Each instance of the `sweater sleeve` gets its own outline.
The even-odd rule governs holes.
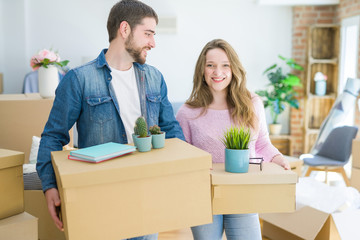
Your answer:
[[[183,131],[184,136],[187,143],[192,144],[191,136],[191,132],[189,124],[189,118],[187,117],[188,109],[185,105],[184,103],[179,109],[176,115],[176,118],[180,125]]]
[[[259,131],[258,138],[256,139],[255,148],[256,155],[264,158],[264,161],[269,162],[277,155],[281,155],[281,154],[278,149],[273,146],[270,140],[266,121],[264,107],[262,101],[258,95],[254,95],[253,97],[253,101],[254,107],[256,114],[257,114]]]

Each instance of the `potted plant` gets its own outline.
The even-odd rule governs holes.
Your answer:
[[[266,90],[255,91],[257,94],[262,97],[264,104],[264,108],[270,108],[272,122],[269,127],[270,129],[270,134],[279,134],[281,130],[281,126],[278,122],[278,117],[285,109],[287,104],[297,109],[299,108],[299,103],[297,99],[296,100],[297,93],[293,87],[301,87],[301,81],[299,77],[289,72],[284,73],[283,68],[276,63],[265,70],[263,74],[266,74],[270,82]],[[288,59],[283,57],[279,55],[278,57],[282,60],[292,69],[303,71],[303,67],[298,64],[292,59]],[[275,128],[278,131],[274,132]]]
[[[158,125],[154,125],[149,128],[149,130],[152,136],[152,145],[154,149],[156,149],[163,148],[165,144],[165,132],[162,132],[159,126]]]
[[[140,116],[141,117],[138,117],[135,123],[133,139],[134,140],[134,144],[139,152],[146,152],[151,150],[151,142],[152,136],[148,134],[148,130],[146,121],[144,117]]]
[[[250,128],[243,126],[238,127],[232,126],[225,131],[222,139],[221,140],[225,147],[225,171],[235,173],[244,173],[248,172],[249,164],[249,150],[248,148],[250,140]]]

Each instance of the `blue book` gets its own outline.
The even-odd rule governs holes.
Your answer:
[[[135,151],[136,149],[134,146],[117,143],[111,142],[107,143],[106,143],[93,146],[76,150],[70,151],[70,155],[68,157],[69,159],[74,160],[84,161],[91,162],[99,162],[111,159],[122,155],[131,153]]]

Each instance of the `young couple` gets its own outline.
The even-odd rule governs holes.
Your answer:
[[[56,207],[61,205],[50,153],[62,149],[70,140],[68,132],[76,122],[78,134],[78,147],[82,148],[108,142],[128,143],[132,141],[131,136],[135,119],[141,115],[145,116],[148,125],[158,124],[165,133],[167,138],[180,138],[212,154],[213,162],[224,162],[224,148],[218,138],[230,124],[244,124],[251,127],[254,140],[250,146],[251,155],[263,156],[266,161],[272,161],[289,170],[289,165],[276,148],[271,145],[266,127],[263,105],[259,97],[249,92],[246,88],[245,72],[235,52],[227,42],[219,39],[211,41],[205,46],[198,59],[194,76],[194,86],[190,97],[178,112],[176,119],[167,96],[167,88],[162,75],[156,68],[145,64],[148,51],[155,47],[155,35],[158,16],[152,8],[138,0],[122,0],[113,6],[109,15],[107,25],[110,43],[108,49],[104,49],[96,59],[82,66],[70,70],[59,84],[51,113],[43,131],[38,156],[37,169],[50,213],[56,226],[62,231],[64,225],[56,215]],[[220,240],[224,229],[228,239],[261,239],[260,227],[257,214],[243,214],[239,215],[216,215],[212,224],[205,225],[192,228],[194,239]],[[157,234],[131,238],[138,240],[150,240],[157,239]]]

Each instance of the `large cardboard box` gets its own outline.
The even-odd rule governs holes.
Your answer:
[[[65,240],[65,234],[56,227],[49,213],[47,206],[46,200],[44,194],[41,190],[25,190],[24,193],[25,211],[33,216],[38,218],[38,240]]]
[[[0,220],[0,240],[38,240],[37,223],[37,218],[25,212],[24,212],[17,215]]]
[[[0,149],[0,219],[6,218],[13,215],[18,214],[24,211],[24,192],[23,173],[23,169],[22,165],[24,162],[24,153],[4,149]]]
[[[352,170],[351,174],[350,185],[360,191],[360,168],[357,168],[353,167]]]
[[[296,172],[299,177],[303,176],[302,175],[302,172],[303,160],[300,159],[296,157],[288,156],[284,155],[284,158],[289,161],[290,167],[292,171]]]
[[[304,206],[292,213],[283,213],[261,214],[260,216],[263,221],[263,226],[262,235],[270,239],[279,240],[298,240],[302,239],[311,240],[339,240],[341,239],[333,219],[332,215],[313,208],[308,206]]]
[[[47,120],[53,104],[53,99],[42,99],[39,94],[2,94],[0,97],[0,148],[9,149],[24,152],[25,154],[25,163],[28,163],[29,159],[32,141],[32,136],[36,136],[40,137]]]
[[[194,226],[212,222],[210,173],[211,163],[211,155],[206,152],[178,139],[167,139],[163,149],[153,149],[149,152],[143,153],[137,152],[98,164],[69,160],[67,158],[69,151],[52,152],[52,159],[62,204],[61,209],[65,233],[67,240],[85,239],[90,240],[100,239],[115,240]]]
[[[356,168],[360,168],[360,139],[354,139],[352,143],[352,166]]]
[[[278,212],[290,212],[295,210],[295,193],[297,180],[298,178],[296,173],[292,171],[287,171],[278,165],[273,163],[263,163],[262,172],[259,166],[250,164],[248,173],[233,173],[225,172],[224,164],[213,164],[213,170],[211,171],[213,196],[212,197],[213,214],[230,214],[253,213]]]

